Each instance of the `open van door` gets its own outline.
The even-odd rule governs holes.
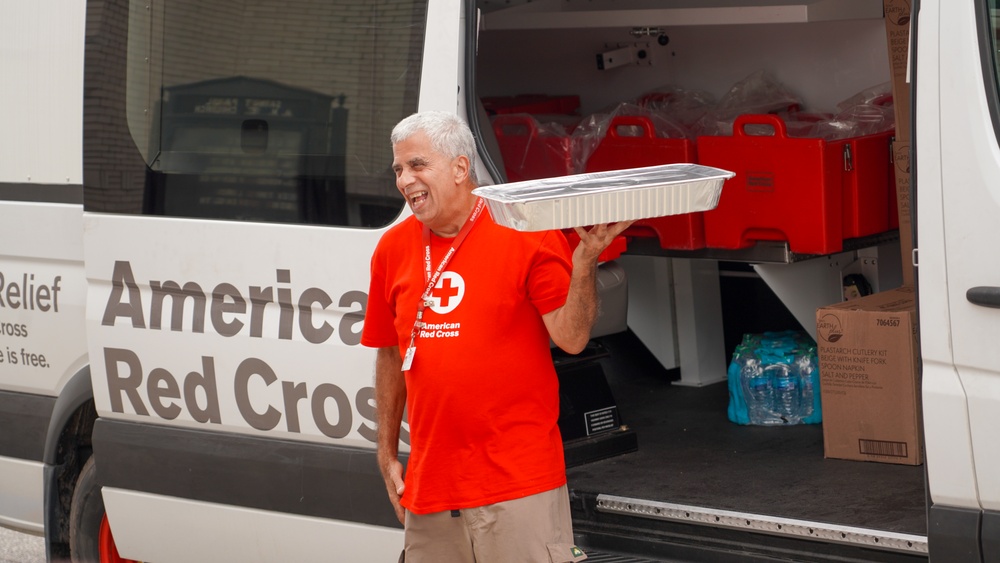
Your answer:
[[[914,5],[916,80],[916,135],[914,169],[917,181],[918,279],[923,367],[923,396],[930,503],[929,534],[931,560],[964,561],[964,557],[997,556],[1000,539],[1000,445],[995,436],[1000,423],[1000,259],[997,248],[1000,237],[1000,104],[998,93],[997,33],[999,25],[997,0],[956,3],[933,0]]]

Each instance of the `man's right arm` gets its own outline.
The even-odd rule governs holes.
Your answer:
[[[406,400],[405,380],[398,346],[378,348],[375,369],[375,392],[378,426],[377,450],[379,466],[385,481],[388,495],[400,522],[404,522],[404,510],[399,501],[404,489],[402,464],[398,460],[398,449],[400,429]]]

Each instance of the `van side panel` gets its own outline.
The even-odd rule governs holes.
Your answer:
[[[120,554],[141,560],[397,560],[403,542],[375,460],[374,351],[360,345],[372,251],[383,231],[408,213],[392,178],[389,133],[394,123],[417,108],[425,37],[426,1],[371,3],[360,0],[246,1],[165,0],[153,3],[126,0],[88,1],[84,163],[86,170],[84,233],[88,292],[86,328],[95,405],[94,459]],[[432,35],[457,37],[458,11],[453,12]],[[457,65],[442,71],[456,84]],[[161,533],[176,529],[185,542]]]
[[[37,2],[13,0],[0,3],[0,53],[4,54],[2,62],[4,81],[0,91],[0,107],[5,107],[4,126],[0,131],[0,182],[33,185],[40,191],[49,186],[69,185],[79,187],[82,183],[82,120],[84,37],[86,3],[81,0],[65,2]]]
[[[42,534],[45,517],[45,491],[51,466],[47,466],[46,437],[53,430],[52,418],[60,394],[69,380],[86,366],[84,323],[86,284],[83,274],[82,189],[83,66],[86,4],[82,1],[47,3],[19,0],[0,3],[0,64],[4,78],[0,91],[0,107],[6,108],[0,135],[0,281],[0,525]]]
[[[141,424],[101,418],[96,422],[94,431],[95,453],[102,482],[105,486],[218,504],[238,506],[312,517],[321,517],[389,527],[400,527],[386,495],[374,450],[235,434]]]
[[[0,300],[0,338],[4,344],[0,349],[0,389],[56,397],[65,383],[86,364],[86,347],[84,329],[84,311],[86,295],[86,281],[83,274],[82,211],[81,205],[0,200]],[[44,192],[45,188],[20,192],[27,197]]]
[[[36,461],[42,461],[44,456],[45,438],[55,401],[52,397],[5,391],[0,391],[0,428],[5,429],[0,435],[0,456]]]
[[[43,496],[43,464],[39,462],[0,456],[0,482],[4,485],[0,490],[0,507],[4,508],[0,516],[0,525],[40,535],[43,531],[43,513],[41,500]]]
[[[403,546],[403,530],[371,526],[186,500],[170,497],[105,488],[103,494],[120,552],[145,557],[144,553],[163,561],[241,561],[323,563],[333,561],[356,562],[392,562],[398,560]],[[130,517],[142,513],[142,518]]]

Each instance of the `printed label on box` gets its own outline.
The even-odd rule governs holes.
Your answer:
[[[773,192],[775,184],[774,174],[770,172],[764,171],[760,172],[756,171],[747,171],[746,176],[746,190],[750,192]]]
[[[902,75],[907,67],[909,50],[909,31],[911,11],[910,0],[884,0],[884,6],[885,18],[888,30],[889,47],[891,56],[890,63],[896,75]]]
[[[908,450],[906,442],[883,441],[879,440],[859,439],[859,453],[863,455],[867,455],[904,458],[908,457]]]

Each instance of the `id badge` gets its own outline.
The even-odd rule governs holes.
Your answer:
[[[405,353],[402,365],[402,371],[408,371],[410,370],[415,353],[415,346],[410,345],[412,346],[408,347]]]

